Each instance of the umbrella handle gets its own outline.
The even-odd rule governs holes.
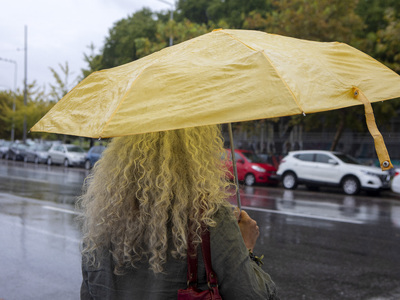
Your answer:
[[[393,168],[389,155],[382,136],[378,129],[376,124],[372,107],[370,102],[362,92],[359,88],[354,88],[354,93],[353,91],[354,98],[360,101],[364,104],[366,120],[367,125],[368,129],[374,140],[375,148],[380,162],[380,166],[382,170],[388,170]]]
[[[241,207],[241,203],[239,186],[237,170],[236,162],[234,145],[233,138],[232,128],[231,123],[228,123],[228,128],[230,140],[231,154],[231,158],[233,167],[235,183],[236,187],[236,195],[239,212],[238,219],[238,221],[240,221]]]

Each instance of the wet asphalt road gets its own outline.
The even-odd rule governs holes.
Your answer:
[[[264,254],[264,269],[271,275],[278,287],[282,299],[400,299],[400,197],[387,192],[380,197],[373,197],[363,194],[353,197],[345,196],[334,190],[322,190],[318,192],[310,192],[303,189],[288,191],[278,188],[259,187],[241,188],[243,208],[258,222],[261,232],[255,251],[257,255]],[[0,299],[79,299],[80,274],[79,233],[75,220],[73,203],[81,191],[82,182],[89,172],[84,170],[0,160],[0,243],[1,247],[0,264]]]

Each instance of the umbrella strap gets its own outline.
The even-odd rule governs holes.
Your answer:
[[[231,153],[231,157],[234,175],[235,182],[236,188],[236,194],[237,202],[239,210],[239,216],[240,218],[241,204],[240,193],[239,186],[237,170],[236,162],[234,145],[233,138],[232,128],[231,123],[228,123],[228,128],[230,140]]]
[[[377,127],[374,116],[373,110],[371,104],[364,94],[358,88],[354,88],[354,98],[360,101],[364,104],[366,120],[367,125],[368,129],[374,140],[375,147],[379,161],[380,161],[380,166],[382,170],[388,170],[393,168],[389,155],[382,136]]]

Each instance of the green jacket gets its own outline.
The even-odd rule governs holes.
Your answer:
[[[275,286],[269,275],[262,270],[254,261],[250,260],[248,251],[244,244],[239,227],[231,211],[225,208],[221,208],[214,218],[217,223],[216,227],[210,229],[212,265],[217,275],[219,290],[223,300],[236,300],[277,299]],[[120,300],[127,299],[141,299],[158,300],[177,299],[177,290],[187,288],[187,261],[174,259],[169,253],[168,259],[164,267],[164,273],[154,275],[147,262],[138,263],[136,268],[128,269],[125,275],[117,275],[113,274],[114,265],[111,255],[106,255],[99,269],[82,265],[83,279],[81,290],[81,299],[116,299]],[[207,289],[206,274],[201,254],[199,254],[198,273],[198,287],[202,290]]]

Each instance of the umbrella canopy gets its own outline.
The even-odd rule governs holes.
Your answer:
[[[238,30],[217,30],[168,48],[127,64],[110,69],[94,72],[75,87],[48,112],[31,130],[97,138],[104,138],[206,125],[244,121],[325,111],[363,104],[369,109],[371,102],[400,97],[400,76],[369,56],[343,43],[324,43],[291,38],[258,31]],[[389,160],[386,152],[382,160]],[[377,128],[372,120],[371,127]]]

